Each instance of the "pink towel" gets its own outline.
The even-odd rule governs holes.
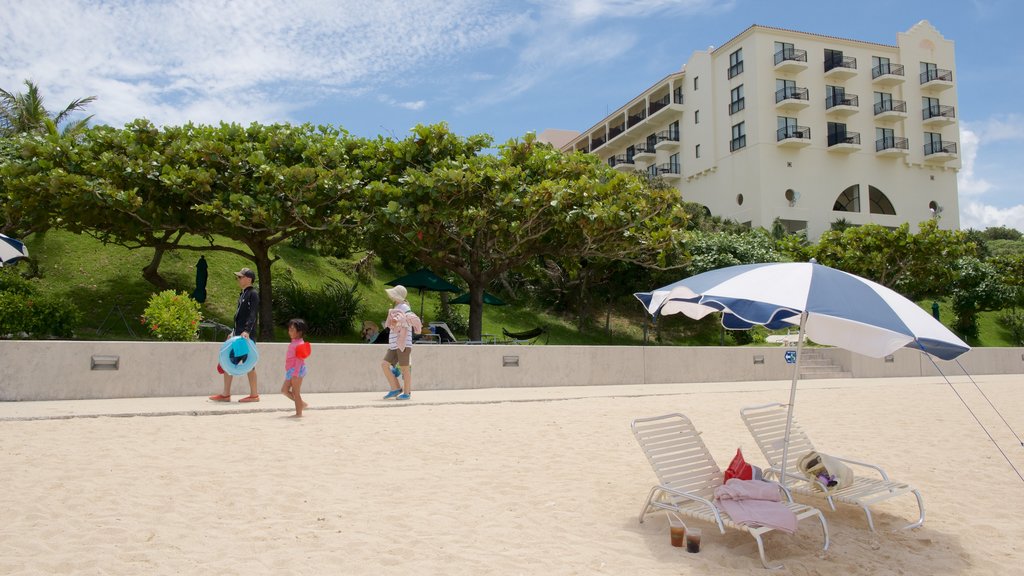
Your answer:
[[[797,517],[780,499],[779,488],[774,484],[753,480],[741,480],[735,478],[716,488],[714,494],[718,504],[737,524],[767,526],[793,534],[797,528]]]

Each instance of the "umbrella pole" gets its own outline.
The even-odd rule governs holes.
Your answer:
[[[800,373],[800,368],[804,343],[805,326],[808,314],[805,310],[801,314],[800,327],[798,336],[797,357],[791,387],[784,440],[783,453],[781,468],[780,482],[784,487],[786,484],[786,477],[788,458],[789,445],[797,385]]]

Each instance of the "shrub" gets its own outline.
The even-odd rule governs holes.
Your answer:
[[[20,337],[24,335],[34,338],[54,336],[61,338],[70,338],[81,319],[79,311],[72,303],[52,297],[8,292],[0,292],[0,337]]]
[[[468,315],[464,315],[458,309],[459,305],[449,305],[447,314],[443,312],[443,308],[439,302],[435,307],[434,312],[434,318],[440,322],[445,322],[453,334],[457,336],[468,334]]]
[[[1024,346],[1024,314],[1016,310],[1008,310],[1000,314],[998,318],[999,324],[1009,332],[1013,344],[1017,346]]]
[[[303,286],[290,277],[286,276],[273,285],[273,308],[274,316],[283,327],[290,318],[302,318],[307,321],[309,328],[308,334],[315,336],[340,336],[354,331],[354,321],[361,312],[362,306],[362,299],[356,292],[357,284],[353,283],[350,287],[335,279],[330,279],[320,290]]]
[[[159,339],[170,341],[198,341],[198,324],[202,319],[199,303],[194,300],[184,293],[177,293],[172,290],[167,290],[153,295],[150,299],[142,317],[143,322],[153,334]]]

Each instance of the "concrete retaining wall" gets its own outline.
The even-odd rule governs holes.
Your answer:
[[[414,389],[441,389],[777,380],[792,379],[792,365],[786,364],[782,347],[705,347],[450,345],[416,345],[413,352]],[[0,401],[148,397],[201,396],[220,392],[223,383],[215,368],[220,343],[189,343],[78,341],[0,341]],[[303,392],[337,392],[382,391],[386,387],[379,363],[387,348],[382,345],[348,344],[315,344]],[[928,357],[911,350],[899,350],[889,362],[857,355],[841,349],[817,349],[855,377],[894,377],[938,375]],[[1024,374],[1024,348],[976,348],[959,359],[971,374]],[[263,343],[258,345],[261,356],[257,369],[261,394],[280,390],[286,343]],[[117,370],[92,369],[93,358],[117,358]],[[955,363],[939,362],[942,371],[951,376],[963,375]],[[248,390],[244,377],[236,378],[233,390],[236,395]]]

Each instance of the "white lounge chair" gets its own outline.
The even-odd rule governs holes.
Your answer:
[[[639,516],[641,524],[646,515],[659,509],[716,524],[723,535],[726,527],[749,533],[756,541],[762,564],[769,569],[782,568],[781,564],[773,566],[767,563],[762,536],[774,527],[739,525],[714,503],[714,489],[723,484],[723,475],[690,420],[682,414],[674,414],[634,420],[631,425],[633,433],[648,459],[659,481],[650,491]],[[780,485],[786,497],[785,504],[796,516],[798,521],[815,516],[820,521],[824,540],[823,550],[828,550],[829,538],[827,523],[822,513],[817,508],[793,502],[788,492]]]
[[[848,486],[829,491],[818,480],[812,480],[800,473],[797,464],[802,456],[815,449],[808,437],[794,419],[790,432],[790,443],[786,471],[787,485],[793,492],[825,498],[831,509],[835,511],[835,501],[861,506],[866,515],[870,530],[874,531],[873,519],[869,507],[880,502],[911,492],[916,498],[919,509],[919,519],[903,528],[914,528],[921,526],[925,519],[925,509],[921,493],[909,484],[892,481],[881,467],[872,464],[831,456],[843,463],[861,468],[861,470],[854,469],[854,481]],[[741,417],[769,464],[769,469],[764,473],[780,478],[787,413],[786,405],[776,403],[742,408]],[[870,477],[857,473],[865,468],[872,470]]]

